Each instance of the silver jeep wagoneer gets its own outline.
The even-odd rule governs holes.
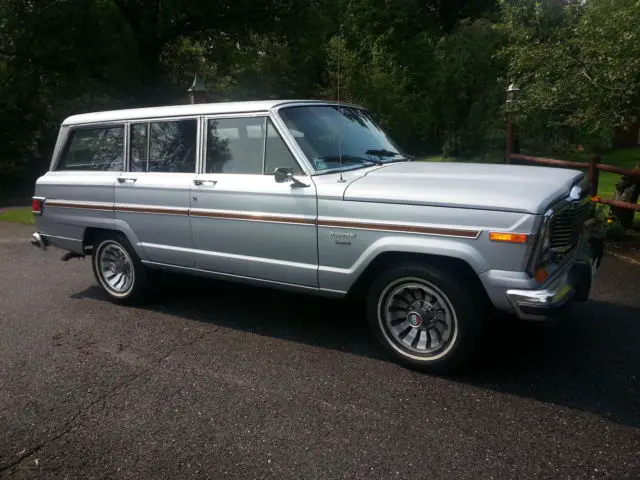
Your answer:
[[[400,363],[428,370],[449,370],[465,361],[478,347],[487,314],[494,308],[524,319],[543,319],[571,301],[585,301],[602,255],[602,242],[586,233],[585,223],[593,211],[586,189],[583,172],[530,166],[417,162],[404,154],[360,106],[320,101],[259,101],[251,102],[186,105],[92,113],[68,117],[61,126],[49,171],[37,180],[32,206],[38,226],[31,243],[43,249],[50,245],[68,251],[64,258],[90,255],[97,282],[115,302],[140,301],[149,289],[152,269],[165,269],[337,297],[357,292],[366,307],[368,321],[377,338]]]

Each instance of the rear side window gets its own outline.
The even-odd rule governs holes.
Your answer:
[[[124,126],[117,126],[86,128],[81,128],[72,130],[63,154],[58,164],[57,170],[82,170],[105,171],[121,171],[123,167],[124,139]]]
[[[164,172],[195,173],[196,167],[197,120],[192,118],[187,120],[154,122],[131,124],[130,141],[130,170],[144,172]]]

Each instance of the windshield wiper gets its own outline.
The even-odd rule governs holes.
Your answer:
[[[384,149],[371,149],[364,152],[368,155],[373,155],[381,157],[386,157],[400,155],[400,153]]]
[[[368,158],[350,155],[341,155],[343,156],[335,155],[331,155],[327,156],[319,156],[314,159],[329,161],[330,162],[339,162],[341,159],[348,162],[357,162],[365,164],[371,164],[382,165],[385,163],[379,160],[375,160]]]
[[[396,160],[391,161],[397,161],[412,160],[411,156],[403,154],[399,152],[396,152],[384,149],[371,149],[364,152],[368,155],[372,155],[377,156],[381,158],[386,157],[390,157],[401,156],[401,158]]]

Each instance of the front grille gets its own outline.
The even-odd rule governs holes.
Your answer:
[[[591,210],[591,203],[588,201],[582,204],[577,202],[569,205],[561,210],[552,217],[551,224],[550,247],[558,259],[560,259],[570,252],[577,246],[580,241],[585,221],[589,218]]]

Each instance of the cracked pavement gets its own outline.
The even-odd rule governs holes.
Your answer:
[[[168,276],[153,301],[142,308],[113,306],[95,285],[88,260],[60,261],[61,251],[40,252],[27,243],[33,227],[0,223],[0,478],[392,478],[639,478],[640,472],[640,269],[607,256],[598,277],[592,300],[573,309],[562,322],[552,325],[518,325],[506,318],[488,339],[483,352],[470,370],[448,378],[420,374],[395,365],[375,343],[358,312],[334,301],[200,279]]]

